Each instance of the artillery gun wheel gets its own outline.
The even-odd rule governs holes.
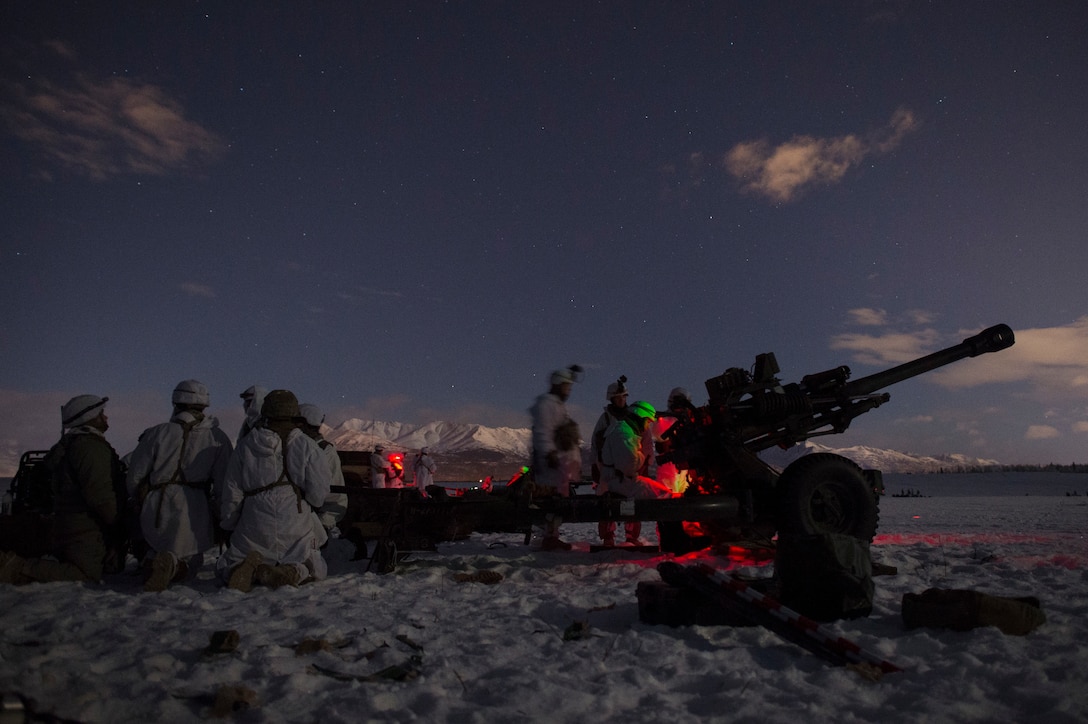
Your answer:
[[[788,466],[777,482],[779,494],[779,536],[804,536],[831,533],[847,534],[870,543],[877,529],[878,513],[877,504],[871,488],[859,466],[849,459],[830,453],[812,453],[798,459]]]

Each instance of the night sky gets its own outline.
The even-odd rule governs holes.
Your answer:
[[[178,381],[195,377],[211,387],[212,411],[232,437],[242,416],[238,393],[253,383],[288,389],[323,408],[331,425],[352,417],[418,423],[440,420],[522,428],[552,369],[577,362],[587,369],[569,404],[588,434],[612,380],[625,373],[633,396],[660,406],[675,385],[706,402],[705,380],[775,351],[785,383],[845,363],[858,377],[950,345],[987,326],[1007,322],[1017,333],[1016,347],[890,387],[892,402],[857,420],[849,433],[819,440],[834,446],[865,444],[925,454],[960,453],[1012,463],[1088,462],[1088,5],[1080,2],[98,2],[7,1],[2,4],[0,321],[0,469],[22,450],[51,445],[60,432],[59,406],[76,393],[109,395],[110,442],[127,453],[141,430],[169,417],[169,393]]]

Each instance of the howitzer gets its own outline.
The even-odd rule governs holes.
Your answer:
[[[680,415],[659,446],[658,463],[672,463],[689,473],[688,494],[728,495],[739,498],[744,519],[768,535],[776,531],[789,533],[840,532],[871,538],[875,532],[877,513],[871,497],[882,490],[879,471],[862,471],[853,462],[836,455],[818,454],[801,457],[781,474],[757,457],[758,452],[776,446],[786,448],[813,437],[844,432],[855,418],[889,401],[890,395],[878,390],[960,360],[1008,348],[1015,342],[1012,329],[1003,324],[988,328],[961,343],[883,371],[851,381],[849,367],[842,366],[803,377],[799,383],[782,384],[776,376],[780,371],[773,353],[758,355],[751,372],[736,367],[706,381],[709,403]]]

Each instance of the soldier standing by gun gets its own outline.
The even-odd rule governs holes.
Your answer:
[[[109,572],[117,572],[117,558],[123,569],[126,538],[123,517],[125,493],[123,467],[116,453],[104,436],[109,424],[103,408],[109,398],[79,394],[62,407],[62,436],[43,461],[51,473],[53,497],[52,553],[56,560],[46,558],[24,559],[12,553],[0,553],[0,582],[20,584],[34,582],[73,581],[99,582],[106,570],[109,556]]]
[[[533,453],[532,468],[534,483],[547,494],[568,497],[571,480],[579,480],[581,473],[581,460],[577,426],[567,413],[565,402],[569,397],[573,383],[579,379],[582,371],[580,366],[573,365],[566,369],[556,371],[551,374],[549,391],[539,396],[531,408]],[[571,544],[559,539],[559,527],[562,521],[559,517],[551,517],[545,524],[541,550],[570,550]]]
[[[592,479],[595,484],[600,482],[601,454],[604,443],[605,434],[611,424],[627,415],[628,411],[627,401],[629,392],[626,387],[626,375],[621,375],[616,381],[609,384],[605,395],[609,403],[604,409],[595,426],[591,438],[591,454],[592,458],[591,475]]]
[[[629,417],[632,412],[627,403],[629,393],[626,385],[627,377],[622,375],[607,387],[606,397],[610,404],[606,406],[594,429],[591,440],[591,453],[593,457],[592,478],[598,495],[607,495],[607,481],[602,485],[601,472],[604,467],[602,456],[606,434],[613,424]],[[639,473],[647,476],[653,463],[654,447],[652,433],[649,428],[645,428],[642,435],[641,446],[643,462]],[[598,532],[603,544],[607,546],[613,545],[615,526],[615,521],[600,521],[598,528]]]
[[[414,483],[422,496],[427,497],[426,487],[433,484],[434,477],[437,467],[429,453],[427,447],[422,447],[413,463]]]
[[[384,454],[384,446],[376,445],[370,458],[371,474],[371,486],[374,488],[382,488],[391,487],[386,483],[394,477],[393,468],[391,464]]]
[[[629,499],[639,499],[661,497],[660,487],[656,481],[644,475],[649,463],[643,442],[650,424],[656,417],[656,410],[648,402],[638,401],[630,406],[628,415],[612,424],[606,432],[602,453],[601,481],[598,485],[598,494],[617,496]],[[640,545],[641,521],[629,520],[625,522],[625,544]],[[599,533],[605,546],[614,546],[615,520],[599,522]]]
[[[667,402],[667,411],[660,413],[651,427],[652,436],[655,444],[662,452],[668,448],[668,444],[663,437],[666,431],[679,420],[690,424],[694,407],[689,394],[684,388],[676,387],[670,391]],[[666,462],[658,465],[656,480],[674,494],[682,494],[688,485],[688,474],[686,470],[680,471],[674,462]]]

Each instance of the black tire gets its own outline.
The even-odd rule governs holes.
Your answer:
[[[878,508],[873,492],[860,467],[849,459],[831,453],[812,453],[798,459],[788,466],[778,480],[779,514],[778,527],[780,536],[797,537],[833,533],[849,535],[870,543],[875,534],[878,520]]]

